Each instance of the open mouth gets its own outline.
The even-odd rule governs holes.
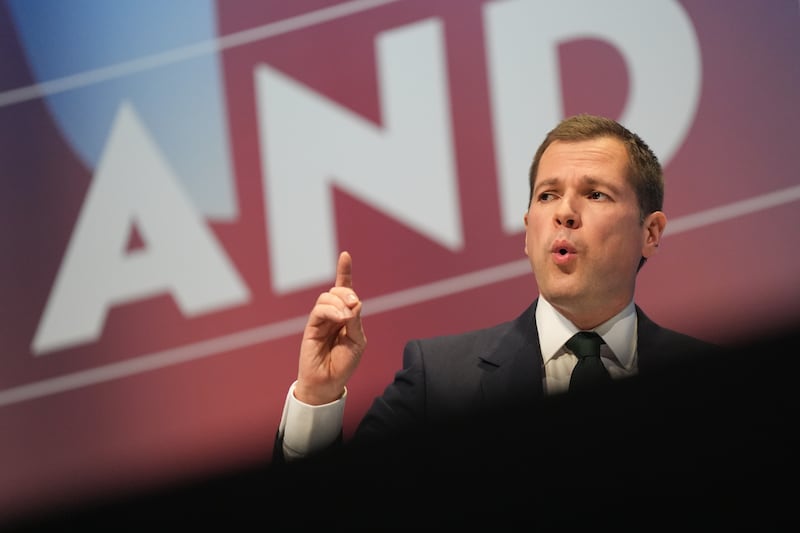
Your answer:
[[[577,251],[575,247],[570,243],[566,241],[560,241],[554,243],[551,249],[551,253],[562,255],[560,256],[565,256],[569,254],[575,254]]]
[[[551,253],[556,264],[561,265],[565,265],[570,262],[576,257],[577,249],[569,242],[565,240],[561,240],[553,243],[551,250]]]

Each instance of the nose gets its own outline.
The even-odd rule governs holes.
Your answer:
[[[554,223],[558,226],[564,226],[571,229],[579,228],[580,224],[580,217],[578,211],[574,206],[572,200],[565,196],[560,202],[554,216]]]

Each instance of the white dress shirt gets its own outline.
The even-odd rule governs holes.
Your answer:
[[[565,392],[568,388],[572,371],[578,360],[564,345],[579,329],[561,314],[546,300],[540,296],[538,302],[535,315],[544,367],[543,378],[544,394],[551,395]],[[621,312],[592,330],[599,334],[603,339],[605,344],[601,345],[601,360],[613,379],[636,375],[638,371],[636,346],[637,332],[637,317],[634,303],[630,302]]]
[[[283,452],[287,460],[304,457],[326,448],[334,442],[340,435],[347,392],[339,399],[327,404],[315,406],[299,401],[294,395],[295,381],[288,390],[278,432],[283,438]],[[564,343],[579,330],[540,295],[535,315],[544,367],[543,378],[544,393],[548,395],[566,392],[571,373],[578,358],[564,347]],[[613,379],[634,375],[638,372],[636,345],[637,318],[634,303],[632,302],[618,314],[594,329],[603,339],[605,344],[601,346],[601,358]]]

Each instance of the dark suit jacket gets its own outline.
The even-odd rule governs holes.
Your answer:
[[[356,438],[375,438],[397,430],[430,425],[480,412],[495,412],[515,406],[537,403],[543,399],[543,364],[535,318],[536,300],[514,320],[481,330],[408,342],[403,353],[403,367],[381,396],[376,398],[356,431]],[[640,376],[647,376],[695,355],[713,351],[716,347],[709,343],[657,325],[636,305],[638,320],[638,360]]]
[[[371,457],[366,462],[383,461],[385,454],[425,447],[432,443],[450,455],[450,438],[482,448],[484,438],[495,438],[495,445],[507,446],[539,437],[513,432],[516,425],[514,416],[535,419],[536,423],[525,427],[547,432],[547,425],[565,420],[575,427],[578,423],[572,403],[581,399],[574,395],[560,395],[569,399],[545,398],[543,391],[543,362],[539,346],[535,315],[537,299],[514,320],[483,329],[457,334],[410,341],[405,346],[402,367],[380,397],[376,398],[356,429],[349,457]],[[685,360],[716,350],[715,345],[657,325],[636,305],[638,320],[638,377],[615,381],[612,388],[622,388],[618,381],[633,382],[643,376],[655,376]],[[600,402],[595,395],[591,401],[597,411],[581,410],[584,428],[610,422],[607,413],[616,414],[619,421],[630,417],[631,409],[644,404],[638,392],[619,399],[613,407],[607,393]],[[273,446],[273,464],[284,464],[282,441],[278,435]],[[683,387],[685,368],[681,375],[659,381],[658,385]],[[324,455],[338,452],[343,440],[341,436]],[[437,454],[416,449],[415,455],[435,458]],[[644,419],[648,415],[638,414],[633,416]]]

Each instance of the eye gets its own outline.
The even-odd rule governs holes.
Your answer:
[[[589,198],[593,200],[598,200],[609,199],[608,195],[602,192],[598,191],[591,191],[593,192],[589,193]]]
[[[538,200],[541,202],[547,202],[553,199],[554,197],[553,193],[547,192],[543,192],[538,195]]]

